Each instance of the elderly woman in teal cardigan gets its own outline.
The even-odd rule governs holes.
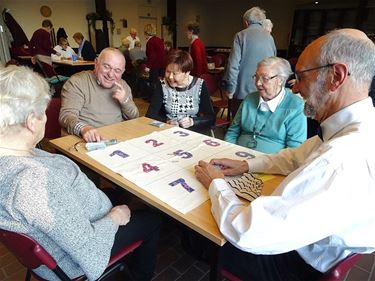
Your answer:
[[[306,140],[307,130],[307,122],[304,113],[304,103],[302,99],[292,93],[289,89],[285,88],[285,84],[288,78],[292,73],[290,65],[287,60],[277,57],[268,57],[258,63],[256,72],[253,77],[258,91],[250,94],[244,99],[225,136],[226,141],[250,148],[265,153],[275,153],[284,148],[289,147],[296,147]]]

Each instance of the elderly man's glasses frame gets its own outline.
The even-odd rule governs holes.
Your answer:
[[[312,68],[299,71],[294,72],[294,78],[295,78],[297,82],[299,82],[301,78],[300,76],[302,73],[309,72],[311,71],[320,69],[334,66],[337,63],[330,63],[325,65]],[[349,71],[347,75],[350,76],[350,72]]]

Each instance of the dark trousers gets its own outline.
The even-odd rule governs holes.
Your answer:
[[[303,260],[295,250],[287,253],[275,255],[257,255],[242,251],[232,245],[231,243],[227,242],[220,251],[219,258],[220,267],[239,277],[244,281],[248,280],[255,281],[271,281],[275,280],[282,281],[301,281],[318,280],[323,274],[312,267]]]
[[[182,245],[185,251],[191,255],[203,261],[208,262],[216,258],[218,262],[219,269],[224,269],[235,275],[243,280],[256,281],[307,281],[318,280],[323,274],[312,267],[303,260],[295,250],[287,253],[275,255],[257,255],[242,251],[228,242],[224,246],[219,249],[218,257],[213,249],[214,245],[205,238],[198,234],[192,231],[184,231],[182,234]]]
[[[148,281],[152,279],[154,272],[156,262],[157,248],[157,244],[159,236],[159,231],[161,223],[161,219],[157,214],[150,211],[142,210],[131,212],[131,218],[128,224],[124,226],[120,226],[116,234],[114,244],[112,248],[111,255],[115,254],[127,245],[139,240],[143,240],[143,242],[132,254],[129,265],[129,270],[133,280],[141,281]]]

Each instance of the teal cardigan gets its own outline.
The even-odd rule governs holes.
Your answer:
[[[307,132],[307,121],[303,111],[304,109],[304,103],[302,99],[295,95],[286,87],[284,97],[274,112],[268,111],[264,112],[258,109],[259,99],[259,92],[249,94],[243,101],[225,136],[226,141],[250,148],[253,130],[260,135],[256,136],[257,146],[251,149],[266,153],[275,153],[286,147],[296,147],[306,140]]]

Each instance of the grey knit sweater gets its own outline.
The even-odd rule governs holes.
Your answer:
[[[82,173],[77,165],[65,157],[48,153],[34,148],[35,156],[24,157],[16,156],[0,156],[0,228],[12,231],[24,233],[32,237],[37,241],[54,257],[61,268],[71,277],[76,277],[85,273],[91,281],[97,279],[105,269],[110,257],[111,250],[118,227],[112,223],[111,219],[105,216],[110,210],[112,206],[108,198]],[[41,266],[34,271],[48,280],[59,280],[47,267]]]

